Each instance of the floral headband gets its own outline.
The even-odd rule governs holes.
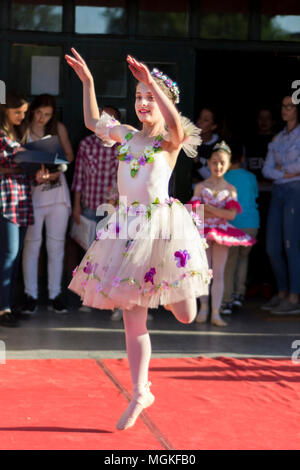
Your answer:
[[[177,83],[172,81],[167,75],[160,71],[156,68],[155,68],[151,71],[151,75],[163,81],[165,85],[169,88],[175,99],[175,104],[178,104],[180,100],[179,101],[179,96],[180,92]]]
[[[226,143],[225,141],[221,141],[220,143],[215,144],[214,148],[213,146],[213,151],[217,151],[221,150],[227,152],[230,156],[232,152],[230,148]]]

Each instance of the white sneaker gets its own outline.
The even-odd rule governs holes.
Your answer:
[[[114,309],[113,314],[111,316],[111,320],[114,321],[121,321],[123,317],[123,311],[120,309],[116,309],[118,308]]]

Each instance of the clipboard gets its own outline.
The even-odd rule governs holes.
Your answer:
[[[22,168],[25,173],[29,174],[33,174],[41,168],[41,164],[52,165],[69,164],[69,163],[65,156],[59,140],[58,136],[46,136],[45,138],[32,142],[24,144],[23,147],[27,149],[16,154],[14,158],[15,162]]]

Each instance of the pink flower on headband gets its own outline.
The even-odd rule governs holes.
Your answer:
[[[175,102],[176,104],[179,103],[179,96],[180,92],[177,83],[172,81],[168,76],[164,74],[156,68],[155,68],[151,71],[151,75],[163,81],[165,84],[170,90],[175,98]]]

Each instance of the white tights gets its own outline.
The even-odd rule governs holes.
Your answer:
[[[124,310],[123,316],[125,329],[126,343],[126,347],[133,385],[142,384],[146,384],[148,381],[148,371],[151,354],[152,351],[150,339],[146,324],[147,320],[147,313],[148,309],[144,307],[136,306],[130,310]],[[190,323],[195,320],[196,312],[196,299],[188,299],[183,301],[173,304],[168,307],[179,321],[183,323]]]
[[[223,296],[224,288],[224,272],[227,258],[228,254],[228,247],[223,245],[215,244],[211,244],[207,250],[208,263],[210,267],[213,271],[213,278],[211,286],[211,304],[212,316],[215,316],[219,314],[219,309],[220,309]],[[201,303],[200,314],[204,316],[208,314],[209,302],[209,296],[201,296],[200,299]]]
[[[124,310],[123,317],[125,329],[126,345],[127,353],[133,385],[133,392],[132,399],[128,407],[122,415],[117,424],[117,428],[120,430],[126,429],[134,425],[135,421],[144,408],[151,405],[154,401],[154,397],[150,391],[148,381],[148,372],[152,349],[149,335],[146,324],[147,320],[147,313],[148,309],[145,307],[136,306],[130,310]],[[177,319],[183,323],[190,323],[195,319],[196,313],[196,299],[192,300],[188,299],[166,307],[172,311],[172,312]]]

